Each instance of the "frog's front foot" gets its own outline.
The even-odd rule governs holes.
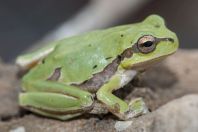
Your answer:
[[[133,100],[129,103],[129,109],[130,107],[129,111],[126,112],[128,117],[131,118],[136,117],[140,115],[148,113],[148,109],[145,103],[142,98],[138,98]]]
[[[146,106],[142,98],[138,98],[134,100],[132,100],[129,104],[124,101],[111,93],[119,87],[120,87],[121,82],[122,78],[122,75],[118,74],[113,77],[112,77],[110,81],[101,87],[97,93],[96,92],[97,98],[98,100],[106,105],[109,111],[115,115],[120,119],[123,120],[127,120],[140,115],[147,112],[148,111]]]
[[[148,109],[144,102],[142,98],[138,98],[133,100],[129,103],[129,108],[126,112],[122,113],[115,114],[120,118],[120,119],[125,120],[131,119],[135,117],[140,116],[140,115],[148,113]]]

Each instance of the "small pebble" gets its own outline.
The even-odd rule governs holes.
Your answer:
[[[134,122],[132,121],[118,121],[116,122],[114,128],[115,126],[116,131],[120,132],[125,130]]]
[[[24,127],[20,126],[22,127],[18,127],[9,131],[10,132],[26,132]]]

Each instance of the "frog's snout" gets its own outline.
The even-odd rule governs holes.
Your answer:
[[[161,41],[169,41],[173,43],[174,43],[174,39],[172,38],[158,38],[157,42],[158,40],[158,42]]]

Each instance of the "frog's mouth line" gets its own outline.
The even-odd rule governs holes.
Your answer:
[[[132,65],[130,69],[134,70],[143,71],[146,69],[150,68],[151,66],[162,61],[169,56],[175,53],[176,51],[169,54],[158,57],[157,57],[153,59],[138,63]]]

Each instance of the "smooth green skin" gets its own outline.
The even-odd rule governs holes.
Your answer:
[[[153,52],[147,54],[139,53],[134,53],[132,57],[124,59],[119,66],[116,73],[111,77],[109,81],[102,86],[96,93],[96,96],[99,101],[105,104],[110,111],[122,120],[127,120],[137,115],[143,111],[144,104],[141,98],[134,103],[127,103],[112,94],[112,91],[119,89],[124,84],[121,84],[122,79],[122,75],[126,71],[133,68],[134,65],[138,68],[144,67],[154,60],[158,61],[162,58],[175,52],[178,47],[178,40],[175,34],[166,28],[164,21],[160,16],[155,15],[151,15],[142,22],[134,24],[127,25],[110,28],[105,30],[101,30],[87,33],[81,35],[68,38],[58,41],[33,53],[17,57],[17,64],[25,68],[30,67],[33,63],[38,62],[22,79],[22,85],[24,93],[21,93],[19,97],[20,106],[42,115],[58,119],[65,120],[78,116],[92,107],[94,101],[92,93],[83,90],[70,84],[79,84],[91,78],[96,73],[100,72],[126,49],[130,47],[136,43],[141,36],[146,35],[152,35],[158,38],[164,38],[166,37],[174,39],[174,43],[167,41],[161,41]],[[47,80],[52,74],[57,67],[61,67],[61,78],[57,81],[51,81]],[[44,57],[45,64],[41,63]],[[113,58],[107,60],[108,56]],[[97,68],[92,68],[97,64]],[[131,114],[132,112],[137,114]]]

